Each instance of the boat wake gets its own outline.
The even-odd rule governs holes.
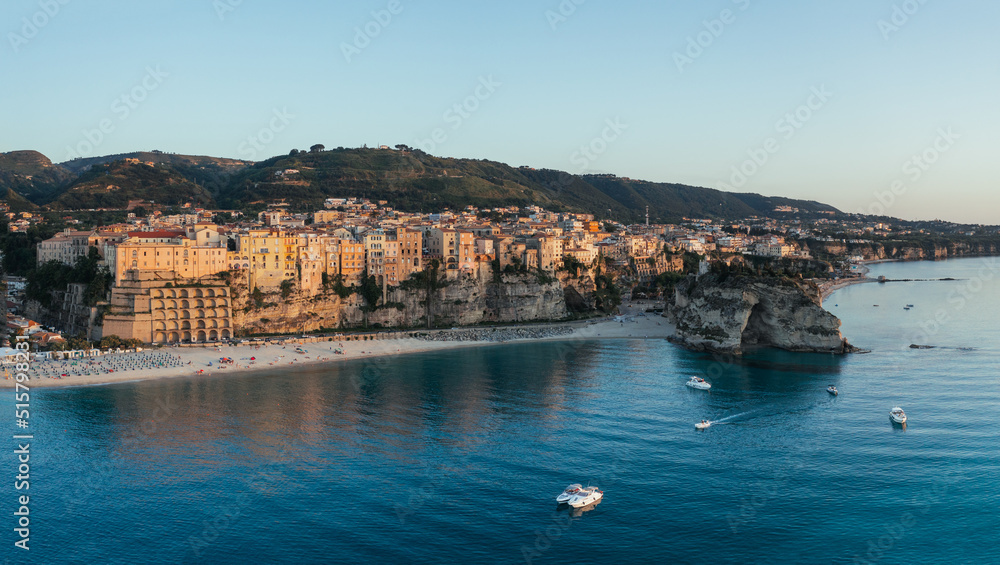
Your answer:
[[[726,423],[733,419],[753,413],[755,411],[747,411],[732,415],[716,420],[712,420],[711,422],[713,425]]]

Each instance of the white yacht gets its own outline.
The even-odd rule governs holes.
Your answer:
[[[695,428],[699,430],[705,429],[711,425],[711,422],[706,420],[702,420],[702,421],[696,424]]]
[[[831,385],[827,388],[827,392],[836,397],[839,393],[835,386]]]
[[[568,503],[571,498],[583,488],[581,484],[570,484],[556,499],[557,503],[562,504]]]
[[[692,376],[686,384],[689,387],[701,390],[708,390],[711,388],[711,384],[707,383],[704,379],[700,378],[701,377]]]
[[[906,423],[907,419],[906,415],[902,408],[898,407],[894,407],[890,412],[890,417],[891,421],[898,424],[902,424]]]
[[[569,506],[576,508],[580,508],[591,504],[603,498],[603,491],[599,490],[597,486],[589,486],[579,490],[568,502]]]

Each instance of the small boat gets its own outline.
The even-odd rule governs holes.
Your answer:
[[[912,308],[908,306],[904,307],[903,309],[908,311],[909,310]]]
[[[567,503],[574,508],[580,508],[591,504],[603,498],[603,491],[599,490],[597,486],[589,486],[584,488],[583,488],[573,495]]]
[[[898,407],[894,407],[890,412],[890,420],[895,423],[902,424],[906,423],[907,419],[906,415],[902,408]]]
[[[907,303],[906,308],[912,308],[915,306],[912,304],[908,304]]]
[[[699,430],[705,429],[711,425],[711,422],[706,420],[702,420],[701,422],[696,424],[695,428]]]
[[[707,390],[711,388],[711,384],[707,383],[704,379],[700,378],[701,377],[692,376],[686,384],[689,387],[701,390]]]
[[[839,393],[835,386],[831,385],[825,390],[832,395],[837,396]]]
[[[570,484],[556,499],[557,503],[562,504],[568,503],[573,496],[577,493],[583,488],[581,484]]]

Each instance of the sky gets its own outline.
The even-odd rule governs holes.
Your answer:
[[[847,212],[881,213],[902,218],[1000,224],[1000,196],[994,174],[1000,118],[999,2],[989,0],[842,0],[838,2],[555,0],[489,2],[406,0],[331,1],[327,0],[177,0],[169,3],[114,0],[8,0],[0,4],[0,77],[0,151],[34,149],[59,163],[75,157],[148,150],[258,160],[320,143],[330,148],[405,144],[441,156],[485,159],[575,173],[612,173],[633,178],[821,201]]]

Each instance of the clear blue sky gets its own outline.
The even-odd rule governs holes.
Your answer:
[[[126,2],[122,0],[9,0],[0,4],[4,43],[0,48],[0,70],[4,79],[0,150],[37,149],[59,163],[71,155],[69,147],[90,156],[153,149],[180,153],[263,158],[320,143],[330,147],[405,143],[414,146],[441,130],[431,153],[582,172],[608,172],[639,178],[819,200],[849,211],[885,211],[895,216],[1000,224],[1000,198],[994,172],[1000,127],[999,3],[982,0],[846,0],[839,2],[765,2],[761,0],[651,1],[563,0],[540,1],[472,2],[399,0],[386,26],[375,22],[372,13],[389,9],[389,0],[354,1],[179,0],[172,2]],[[473,112],[448,110],[477,94],[477,85],[491,78],[495,85],[467,103]],[[600,139],[610,119],[628,126],[609,142]],[[109,131],[100,139],[82,132],[98,128],[104,119]],[[377,36],[355,43],[356,28],[367,28]],[[702,31],[703,48],[684,53]],[[253,135],[266,142],[259,151],[246,141]],[[908,162],[926,151],[933,164]],[[347,61],[343,45],[362,45]],[[829,96],[810,98],[813,89],[825,88]],[[807,120],[780,121],[796,111]],[[733,178],[734,166],[753,174]],[[143,100],[121,101],[132,92]],[[275,120],[275,111],[295,117]],[[713,25],[728,8],[732,15]]]

